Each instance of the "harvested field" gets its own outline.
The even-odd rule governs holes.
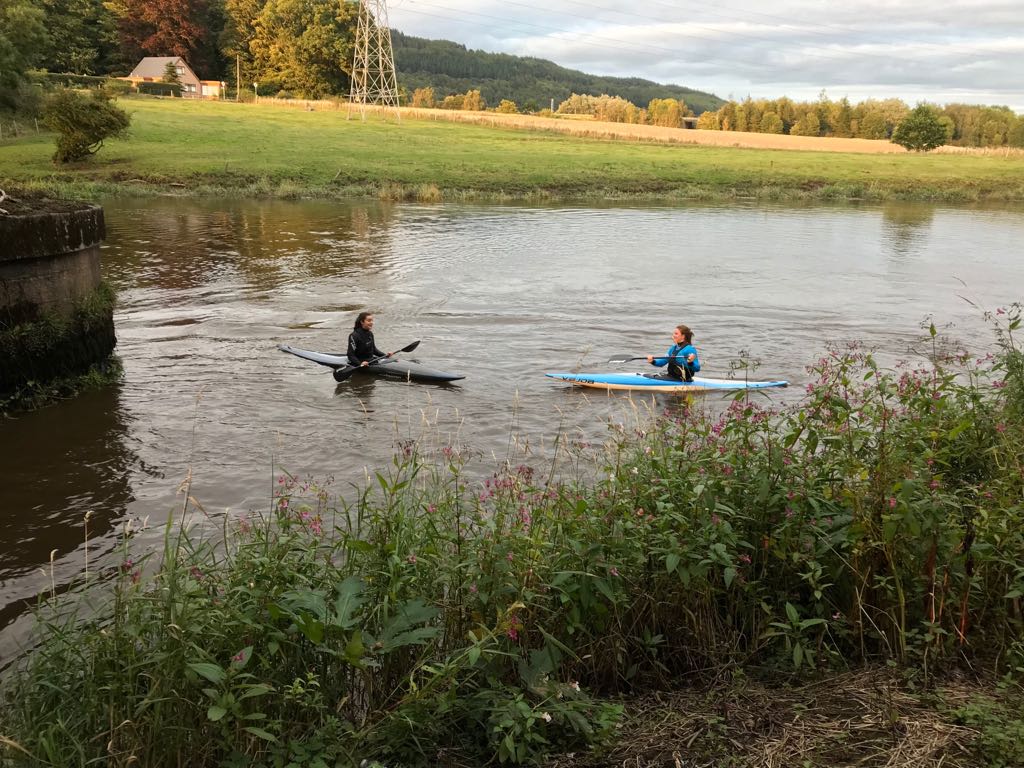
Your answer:
[[[398,112],[405,118],[455,122],[515,129],[550,131],[588,138],[624,140],[720,147],[730,147],[867,154],[908,154],[906,149],[887,140],[874,140],[851,138],[791,136],[779,134],[675,128],[596,121],[582,115],[570,115],[550,118],[528,115],[401,107]],[[260,105],[299,108],[306,110],[334,110],[358,113],[360,108],[341,101],[315,101],[292,99],[260,98]],[[1024,149],[1004,147],[997,148],[944,146],[932,151],[937,154],[971,155],[1024,158]],[[377,114],[393,114],[396,109],[368,106],[365,110]]]
[[[403,108],[401,112],[415,118],[448,120],[500,127],[554,131],[587,138],[616,139],[710,146],[874,154],[907,154],[905,149],[888,141],[876,140],[791,136],[787,135],[674,128],[616,123],[479,112],[465,112]]]
[[[596,121],[577,116],[569,118],[551,118],[528,115],[401,107],[399,111],[402,117],[531,130],[552,131],[585,138],[614,139],[709,146],[874,154],[907,154],[905,149],[888,141],[876,140],[791,136],[787,135],[674,128]],[[261,99],[261,105],[291,106],[306,109],[331,109],[358,112],[358,107],[337,101],[315,102],[295,100]],[[393,113],[395,108],[366,107],[367,111],[382,114]]]

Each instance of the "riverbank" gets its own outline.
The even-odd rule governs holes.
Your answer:
[[[91,198],[113,195],[195,195],[337,199],[366,196],[398,200],[443,201],[644,200],[669,202],[688,200],[911,200],[957,202],[1024,201],[1024,158],[941,154],[868,154],[704,146],[648,137],[595,137],[532,129],[523,117],[518,127],[445,121],[411,111],[400,122],[371,113],[364,120],[340,111],[307,111],[277,106],[144,98],[121,99],[119,104],[132,114],[131,136],[125,141],[111,141],[85,163],[57,168],[52,165],[52,137],[34,133],[0,144],[0,178],[49,193]]]
[[[162,552],[137,553],[126,530],[120,565],[103,574],[88,571],[69,597],[43,602],[40,645],[6,681],[0,699],[0,728],[12,764],[245,765],[473,765],[496,763],[610,765],[641,752],[624,734],[661,745],[650,702],[702,702],[695,714],[658,709],[680,755],[651,752],[648,764],[759,765],[753,734],[785,765],[1011,765],[1020,761],[1024,627],[1021,620],[1024,474],[1024,357],[1013,339],[1022,317],[1015,305],[991,315],[996,340],[990,357],[943,350],[933,328],[933,365],[882,369],[861,349],[831,350],[818,361],[805,399],[779,411],[739,398],[722,414],[694,408],[662,418],[647,432],[618,424],[603,447],[566,440],[553,466],[501,465],[481,483],[467,478],[463,446],[403,442],[392,463],[349,499],[308,478],[279,473],[267,512],[217,520],[222,536],[193,536],[188,524],[206,514],[185,484],[178,512],[167,520]],[[90,607],[74,622],[67,608],[81,598]]]

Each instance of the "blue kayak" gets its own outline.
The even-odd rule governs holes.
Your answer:
[[[661,378],[656,374],[624,373],[546,373],[545,376],[578,386],[609,390],[628,390],[650,392],[703,393],[715,391],[755,390],[789,386],[787,381],[747,381],[736,379],[718,379],[695,377],[689,382]]]

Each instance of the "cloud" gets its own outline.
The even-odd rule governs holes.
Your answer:
[[[650,79],[733,96],[813,98],[824,88],[835,98],[846,95],[852,100],[897,96],[911,103],[919,100],[1006,104],[1024,113],[1024,3],[999,0],[970,0],[944,5],[918,0],[850,0],[845,4],[794,0],[768,0],[746,9],[747,0],[733,0],[728,4],[689,0],[623,5],[620,0],[506,0],[502,2],[459,0],[397,0],[390,5],[390,25],[408,34],[455,41],[476,49],[539,57],[588,73]]]

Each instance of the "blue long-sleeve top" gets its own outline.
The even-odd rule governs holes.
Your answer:
[[[692,344],[680,345],[673,344],[668,350],[665,357],[655,357],[652,364],[659,367],[666,366],[674,357],[676,362],[680,367],[688,369],[692,373],[700,372],[701,368],[698,354],[696,349]],[[690,354],[694,354],[694,358],[692,362],[687,360]]]

